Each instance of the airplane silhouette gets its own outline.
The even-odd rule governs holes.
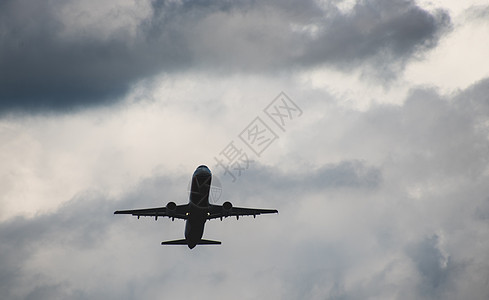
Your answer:
[[[197,245],[205,245],[222,244],[218,241],[202,239],[205,222],[208,220],[218,218],[222,219],[227,217],[234,216],[239,220],[239,216],[251,216],[256,217],[256,215],[274,213],[279,213],[274,209],[261,209],[234,207],[229,201],[224,202],[223,205],[215,205],[209,203],[209,192],[212,178],[212,174],[207,166],[202,165],[197,168],[193,174],[189,199],[189,203],[182,205],[176,205],[175,202],[168,202],[165,207],[129,210],[115,211],[114,214],[130,214],[139,218],[141,216],[149,216],[154,217],[156,221],[160,216],[165,217],[170,217],[172,221],[176,218],[186,220],[185,233],[185,239],[165,241],[160,244],[165,245],[187,245],[191,250]]]

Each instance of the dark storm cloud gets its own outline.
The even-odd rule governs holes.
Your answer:
[[[390,76],[403,67],[407,60],[435,46],[443,32],[450,28],[450,18],[447,12],[439,10],[433,13],[424,10],[411,1],[398,1],[378,0],[376,1],[359,1],[348,14],[343,14],[331,8],[328,16],[319,23],[321,29],[317,38],[309,42],[307,53],[301,60],[315,65],[325,63],[344,69],[350,69],[366,63],[374,64],[375,73],[382,76]]]
[[[324,65],[342,69],[350,69],[365,66],[375,67],[377,76],[389,76],[400,70],[409,59],[435,46],[440,36],[450,26],[450,19],[445,11],[430,13],[420,8],[412,1],[399,0],[393,1],[378,0],[358,2],[350,12],[342,13],[332,2],[321,7],[315,1],[267,1],[263,2],[195,1],[152,1],[150,14],[142,20],[135,20],[134,28],[109,26],[119,18],[116,7],[97,27],[78,28],[75,21],[61,19],[65,10],[70,11],[72,2],[35,1],[3,1],[0,5],[0,111],[19,110],[26,111],[47,110],[63,111],[85,106],[114,103],[126,94],[133,84],[159,73],[199,70],[212,73],[247,72],[273,72],[279,70],[293,70]],[[105,30],[109,32],[102,38],[98,32]],[[88,13],[81,11],[78,18]]]
[[[96,37],[97,32],[82,32],[67,36],[62,35],[66,25],[61,22],[55,12],[62,7],[71,3],[55,3],[44,1],[29,2],[25,1],[4,1],[0,8],[0,71],[0,110],[19,109],[28,111],[40,109],[67,110],[73,108],[113,102],[119,100],[137,80],[161,72],[184,67],[189,58],[186,49],[179,37],[177,24],[162,24],[162,31],[155,37],[142,28],[139,36],[133,37],[124,29],[111,32],[107,38]]]

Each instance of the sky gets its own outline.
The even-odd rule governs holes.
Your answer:
[[[489,5],[488,1],[422,0],[189,1],[137,0],[110,1],[8,0],[0,2],[0,292],[2,299],[145,299],[149,298],[332,299],[489,299],[489,158]],[[203,238],[222,240],[222,246],[162,247],[160,241],[183,238],[184,222],[180,220],[141,218],[112,214],[116,210],[164,206],[171,200],[181,205],[188,201],[188,187],[192,172],[200,164],[208,165],[223,192],[212,203],[232,202],[234,206],[278,209],[280,214],[207,221]]]

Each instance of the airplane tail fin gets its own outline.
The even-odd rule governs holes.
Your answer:
[[[162,245],[188,245],[188,243],[186,239],[180,239],[178,240],[163,241],[161,244]],[[221,243],[220,241],[216,241],[212,240],[201,239],[197,244],[198,245],[220,245]]]

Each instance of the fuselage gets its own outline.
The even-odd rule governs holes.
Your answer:
[[[194,248],[201,239],[203,235],[205,222],[206,222],[207,218],[209,203],[209,193],[211,184],[212,176],[211,172],[207,166],[201,165],[194,171],[192,178],[189,200],[190,211],[188,214],[188,219],[186,220],[185,233],[185,238],[190,249]]]

